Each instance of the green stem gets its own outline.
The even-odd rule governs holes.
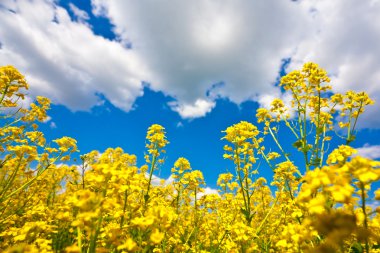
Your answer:
[[[270,127],[268,128],[273,140],[274,140],[277,146],[280,150],[283,155],[288,162],[291,162],[288,156],[288,154],[286,154],[284,150],[276,137]],[[299,170],[298,169],[296,173],[300,176],[302,176]],[[264,157],[266,160],[268,164],[270,164],[268,160],[264,154]],[[263,152],[261,152],[262,154],[263,156]]]
[[[102,214],[98,219],[98,220],[95,232],[91,238],[90,245],[88,251],[90,253],[95,253],[96,251],[96,246],[98,237],[103,219]]]
[[[365,188],[364,184],[361,182],[360,181],[361,194],[362,204],[361,208],[364,215],[364,219],[363,224],[365,229],[368,231],[368,220],[366,210],[366,204],[365,191],[364,187]],[[365,245],[366,253],[369,253],[369,246],[368,239],[366,236],[365,241]]]
[[[351,134],[351,129],[352,113],[352,109],[350,109],[348,124],[349,123],[347,130],[346,146],[347,145],[349,145],[350,144],[352,140],[350,139],[352,139]]]
[[[17,189],[13,191],[13,192],[6,196],[0,198],[0,201],[2,201],[6,200],[14,195],[24,189],[30,185],[45,171],[49,168],[51,164],[53,164],[61,157],[62,157],[63,152],[61,152],[54,160],[52,163],[48,163],[44,168],[41,168],[37,169],[37,175],[35,176],[29,181],[25,183]],[[2,196],[5,192],[2,192]]]
[[[237,160],[236,161],[237,169],[236,173],[237,171],[238,178],[240,185],[244,201],[245,211],[246,212],[245,214],[247,222],[249,222],[249,218],[250,214],[249,211],[249,207],[248,207],[246,198],[245,193],[246,193],[244,189],[243,181],[241,175],[240,158],[240,157],[237,151],[238,151],[238,146],[237,148],[235,144],[235,156]]]
[[[299,137],[297,133],[285,117],[283,117],[283,121],[284,120],[286,125],[292,132],[297,139],[299,139]]]
[[[123,210],[123,214],[121,218],[120,227],[121,230],[123,227],[124,222],[125,218],[126,209],[127,205],[128,193],[127,189],[124,193],[124,197]]]
[[[20,168],[22,160],[23,160],[23,155],[22,155],[19,160],[17,165],[10,177],[7,179],[5,185],[0,194],[0,200],[1,202],[7,199],[8,198],[3,198],[3,196],[12,185],[13,182]]]
[[[321,146],[321,151],[319,152],[321,152],[320,156],[319,167],[322,167],[324,156],[325,153],[324,148],[325,143],[326,129],[326,125],[324,125],[323,132],[323,134]]]
[[[280,192],[277,196],[275,200],[275,201],[271,207],[269,211],[264,218],[259,226],[256,231],[256,235],[258,236],[262,229],[262,227],[266,221],[273,210],[275,205],[276,205],[279,197],[283,190],[283,187]]]
[[[145,204],[144,202],[145,210],[147,203],[149,199],[149,193],[151,185],[152,175],[153,177],[153,171],[154,171],[157,158],[157,154],[153,155],[150,171],[148,183],[146,195],[145,193],[144,198]],[[154,149],[156,152],[157,150],[157,144],[155,144]]]
[[[319,89],[318,91],[318,105],[317,114],[316,127],[315,138],[312,153],[310,160],[311,160],[313,166],[315,166],[318,164],[319,164],[320,154],[320,136],[321,132],[320,132],[322,127],[321,126],[320,118],[321,108],[321,94]],[[317,163],[314,161],[318,161],[318,163]]]
[[[359,115],[359,113],[361,109],[363,106],[363,101],[361,101],[360,104],[358,111],[358,115],[355,118],[354,123],[352,129],[351,126],[351,120],[352,112],[350,109],[350,119],[349,117],[350,122],[349,129],[350,127],[348,134],[346,142],[346,145],[348,145],[353,141],[352,138],[352,134],[350,133],[353,133],[355,129]]]
[[[78,232],[77,236],[78,244],[79,252],[82,253],[82,240],[81,236],[82,238],[82,233],[80,227],[77,227],[77,234]]]
[[[7,84],[6,85],[6,86],[3,92],[0,100],[0,105],[2,103],[4,99],[6,94],[8,91],[9,87],[9,83]]]
[[[94,253],[96,252],[96,248],[98,236],[102,225],[103,217],[102,211],[100,211],[100,216],[98,217],[98,221],[97,221],[95,233],[91,236],[90,247],[89,245],[88,252],[90,253]],[[108,181],[106,181],[106,184],[104,188],[103,187],[102,195],[104,199],[107,195],[107,191]]]
[[[307,124],[307,118],[306,120],[307,113],[306,115],[307,101],[308,101],[306,98],[303,113],[303,119],[302,117],[303,125],[303,130],[302,139],[303,151],[305,162],[306,167],[306,171],[309,171],[310,169],[310,163],[308,158],[307,143],[307,138],[306,140],[307,134],[307,130],[306,132]]]

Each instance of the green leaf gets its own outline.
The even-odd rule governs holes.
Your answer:
[[[318,157],[317,157],[315,158],[311,161],[312,166],[313,165],[314,166],[318,166],[320,163],[321,159]]]
[[[301,148],[301,151],[305,153],[309,151],[311,148],[309,145],[305,145],[307,146]]]
[[[298,149],[302,147],[302,142],[303,144],[302,140],[298,140],[292,144],[294,147]]]
[[[246,209],[242,208],[239,210],[247,217],[251,216],[250,215],[248,211]]]
[[[361,253],[365,251],[364,250],[361,244],[357,242],[355,242],[351,248],[351,252],[357,253]]]

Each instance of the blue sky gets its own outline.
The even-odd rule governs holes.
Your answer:
[[[233,163],[222,159],[224,144],[222,130],[242,120],[255,123],[255,111],[260,106],[265,106],[274,97],[288,98],[277,85],[279,77],[289,71],[300,67],[304,62],[313,61],[319,64],[330,73],[334,91],[343,92],[350,89],[367,91],[375,100],[380,101],[380,49],[377,43],[380,39],[379,1],[300,1],[204,1],[174,2],[165,0],[155,1],[108,1],[102,0],[18,1],[4,0],[0,5],[0,65],[12,64],[25,74],[30,84],[29,101],[38,94],[52,98],[51,120],[41,126],[49,140],[65,135],[76,138],[82,154],[95,149],[103,152],[107,147],[122,147],[126,152],[138,155],[139,166],[143,164],[143,159],[146,129],[152,124],[157,123],[165,126],[169,142],[166,164],[155,174],[166,179],[174,162],[180,155],[189,158],[193,168],[202,170],[208,186],[215,187],[217,175],[233,168]],[[380,130],[379,103],[363,115],[357,141],[353,144],[362,154],[376,159],[380,157]],[[289,148],[293,140],[285,133],[279,137]],[[259,171],[262,176],[271,177],[271,171],[264,167]],[[267,149],[271,149],[272,142],[268,142]]]

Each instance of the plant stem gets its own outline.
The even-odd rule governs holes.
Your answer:
[[[361,182],[360,181],[361,196],[362,204],[361,208],[364,215],[364,219],[363,223],[364,227],[366,229],[366,233],[368,230],[368,223],[366,209],[366,204],[365,191],[365,187],[363,183]],[[369,246],[368,239],[366,236],[365,241],[365,245],[366,253],[369,253]]]

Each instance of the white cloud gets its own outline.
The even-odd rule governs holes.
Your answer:
[[[318,1],[314,0],[292,1],[261,0],[251,1],[238,0],[234,1],[170,1],[92,0],[93,13],[108,18],[113,25],[118,41],[110,41],[93,33],[86,21],[89,15],[73,5],[70,7],[80,22],[72,21],[65,10],[51,1],[34,1],[5,1],[2,5],[17,12],[13,13],[4,8],[0,8],[0,41],[2,45],[0,52],[0,61],[16,65],[27,77],[33,87],[31,93],[45,95],[52,98],[55,103],[63,104],[74,110],[88,110],[100,100],[94,93],[102,93],[116,106],[126,111],[130,110],[136,98],[142,95],[141,81],[150,82],[153,89],[174,97],[177,101],[169,105],[184,118],[202,117],[214,108],[216,98],[225,97],[238,104],[246,100],[264,101],[268,96],[281,95],[278,88],[273,85],[278,77],[278,71],[284,58],[292,58],[289,70],[298,67],[306,61],[315,61],[333,75],[333,90],[342,92],[348,89],[365,90],[380,102],[380,48],[378,44],[380,37],[380,1],[358,1],[352,0]],[[363,126],[373,127],[380,126],[380,117],[374,117],[380,108],[376,104],[364,115]],[[210,93],[214,83],[224,82]],[[132,43],[132,49],[127,49],[123,45]]]
[[[332,76],[332,81],[333,89],[337,92],[345,92],[349,89],[368,92],[378,102],[373,106],[369,107],[367,112],[364,113],[363,118],[359,121],[360,127],[366,127],[379,128],[380,124],[380,117],[377,117],[380,107],[380,48],[377,43],[380,39],[380,1],[356,1],[352,0],[322,1],[311,0],[309,1],[300,1],[300,4],[312,12],[315,28],[311,31],[313,35],[299,43],[295,52],[292,56],[292,62],[289,67],[290,69],[297,68],[304,62],[309,61],[314,61],[327,70]]]
[[[181,104],[177,102],[171,103],[170,104],[170,105],[173,110],[178,112],[182,118],[189,118],[187,119],[202,117],[206,115],[208,113],[214,108],[215,104],[215,102],[201,99],[197,99],[194,104]]]
[[[380,157],[380,145],[373,145],[365,144],[363,147],[357,148],[357,155],[371,159],[379,159]]]
[[[295,115],[295,108],[292,108],[291,106],[291,102],[293,98],[291,94],[287,92],[286,93],[282,93],[279,91],[278,91],[271,94],[264,94],[259,96],[258,101],[261,107],[265,108],[269,110],[271,109],[271,104],[274,99],[279,98],[284,102],[284,104],[288,111],[287,111],[292,119]],[[273,115],[276,115],[274,112]]]
[[[282,59],[288,57],[296,48],[298,41],[309,35],[311,17],[303,7],[290,1],[204,1],[200,0],[175,2],[164,0],[154,2],[142,1],[115,1],[93,0],[94,13],[108,17],[115,26],[115,31],[120,38],[132,42],[133,48],[141,57],[152,72],[151,87],[156,90],[160,90],[176,98],[179,102],[172,108],[185,118],[200,117],[204,115],[214,107],[213,100],[217,97],[227,97],[234,102],[239,103],[249,99],[257,99],[263,93],[270,94],[278,90],[272,85],[276,80]],[[221,81],[225,83],[214,92],[219,93],[214,97],[206,96],[212,85]]]
[[[47,116],[45,120],[44,119],[43,123],[47,123],[53,119],[49,116]]]
[[[78,19],[79,21],[84,22],[89,19],[89,17],[88,13],[78,8],[78,7],[71,3],[69,3],[69,6],[71,10]]]
[[[162,185],[166,186],[172,184],[175,180],[172,176],[171,174],[167,179],[161,178],[155,175],[152,175],[152,177],[151,184],[154,186],[158,186]],[[197,199],[199,199],[203,196],[211,194],[215,194],[219,195],[219,194],[218,190],[210,187],[205,187],[203,192],[198,192],[197,195]],[[147,173],[145,173],[145,175],[148,179],[149,178],[149,174]]]
[[[2,45],[0,52],[0,62],[13,65],[25,74],[31,86],[30,92],[31,96],[42,95],[51,98],[53,102],[65,105],[74,110],[87,110],[98,103],[99,98],[94,93],[102,93],[116,106],[127,111],[131,108],[136,98],[142,94],[142,86],[141,82],[147,74],[144,66],[134,51],[125,49],[122,45],[114,41],[110,41],[100,36],[96,36],[88,25],[72,21],[66,10],[46,1],[9,1],[9,6],[6,1],[0,9],[0,38]]]
[[[57,127],[57,126],[55,122],[51,122],[50,125],[49,125],[51,129],[56,129]]]
[[[175,179],[171,176],[170,175],[167,179],[161,178],[155,175],[152,175],[151,184],[154,186],[158,186],[162,185],[163,182],[163,185],[167,185],[171,184],[174,180]],[[145,173],[145,175],[148,179],[149,178],[149,174],[147,173]]]
[[[30,107],[30,105],[33,101],[34,103],[33,98],[28,95],[27,95],[23,98],[25,99],[19,99],[17,100],[17,104],[22,108],[29,109]],[[16,115],[18,110],[18,107],[1,107],[0,110],[0,114],[12,115]],[[14,97],[15,99],[17,98],[15,97]]]
[[[281,60],[285,58],[293,58],[289,70],[307,61],[315,61],[328,70],[333,76],[334,91],[344,92],[348,89],[367,90],[371,96],[380,101],[380,48],[378,44],[380,37],[380,1],[356,1],[352,0],[322,1],[309,0],[299,1],[197,1],[172,3],[172,1],[163,0],[148,4],[147,1],[115,1],[93,0],[94,8],[111,19],[120,37],[131,41],[139,55],[143,58],[154,74],[152,87],[158,90],[162,90],[176,97],[183,108],[199,99],[206,100],[205,93],[214,82],[224,81],[226,85],[218,89],[219,95],[226,97],[237,103],[249,99],[258,100],[262,97],[278,93],[278,89],[272,86],[276,79]],[[379,111],[379,104],[368,109],[361,126],[373,127],[380,126],[380,117],[372,117]]]

